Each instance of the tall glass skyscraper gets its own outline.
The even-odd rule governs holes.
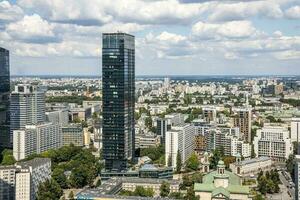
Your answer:
[[[105,167],[106,171],[119,171],[126,170],[128,161],[129,160],[134,158],[134,138],[135,133],[134,128],[135,125],[134,120],[135,96],[135,41],[134,36],[123,33],[105,33],[103,36],[102,61],[102,72],[103,94],[103,154],[105,161]]]
[[[9,56],[9,51],[5,49],[0,47],[0,147],[4,148],[8,148],[12,147],[10,132],[9,127],[10,116],[9,113],[9,104],[10,84],[10,77]]]

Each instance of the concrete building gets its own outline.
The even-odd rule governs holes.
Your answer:
[[[81,124],[69,124],[69,125],[62,127],[62,144],[63,146],[67,146],[71,144],[75,145],[76,146],[84,146],[84,132]]]
[[[12,134],[14,130],[19,130],[24,129],[26,125],[32,125],[44,122],[46,118],[45,113],[45,93],[43,89],[37,86],[30,85],[26,84],[20,84],[16,85],[14,90],[11,94],[11,101],[10,105],[11,119],[10,121],[11,131]]]
[[[249,160],[245,160],[241,161],[241,157],[237,155],[237,159],[235,163],[231,163],[230,165],[230,169],[231,169],[233,173],[243,176],[249,176],[258,174],[261,171],[267,171],[271,169],[272,167],[273,162],[272,162],[271,158],[267,157],[262,157],[254,158]]]
[[[165,144],[165,136],[168,129],[168,127],[167,120],[162,118],[158,118],[157,121],[157,136],[158,134],[161,138],[161,144]]]
[[[7,200],[34,200],[36,197],[36,192],[37,194],[39,184],[42,183],[51,177],[51,159],[45,158],[36,158],[29,161],[16,163],[15,165],[5,166],[0,166],[0,199]]]
[[[71,108],[69,113],[70,117],[71,122],[72,121],[76,119],[78,119],[82,121],[86,121],[88,119],[92,117],[92,111],[91,107],[82,108],[80,107],[74,107],[76,108]]]
[[[89,107],[91,108],[91,112],[92,114],[95,113],[99,113],[101,111],[102,105],[102,101],[83,101],[82,104],[83,108],[89,108]]]
[[[208,122],[215,121],[215,119],[216,121],[217,111],[216,107],[212,106],[204,106],[203,108],[202,106],[203,118]]]
[[[136,149],[140,148],[141,149],[153,147],[156,147],[160,145],[160,136],[157,135],[151,132],[147,132],[149,133],[137,134],[135,136],[135,147]]]
[[[220,160],[217,167],[217,170],[209,173],[203,177],[203,183],[195,183],[194,186],[195,195],[200,197],[200,199],[210,200],[209,199],[215,200],[218,199],[225,200],[230,199],[247,200],[251,200],[250,193],[250,188],[247,186],[242,186],[242,179],[237,175],[229,171],[225,170],[225,166],[224,162]]]
[[[13,133],[13,153],[14,157],[17,161],[25,158],[33,154],[39,154],[44,152],[50,149],[56,149],[61,147],[62,138],[61,134],[61,130],[58,124],[54,124],[50,122],[46,122],[48,123],[43,123],[35,125],[26,125],[23,130],[15,130]]]
[[[69,117],[68,110],[64,109],[62,110],[53,111],[49,112],[46,112],[46,117],[47,121],[52,122],[55,124],[59,124],[61,127],[66,126],[69,122]]]
[[[194,151],[195,147],[194,139],[195,135],[195,129],[192,125],[184,124],[186,125],[178,126],[173,126],[171,130],[166,133],[165,155],[166,161],[166,166],[168,166],[168,161],[171,160],[172,167],[175,169],[177,165],[176,160],[178,152],[179,152],[181,157],[182,163],[183,163],[191,156]]]
[[[293,151],[293,147],[292,142],[289,136],[290,134],[288,129],[284,127],[276,126],[266,126],[261,129],[258,129],[256,133],[256,137],[255,137],[253,142],[254,146],[254,150],[257,157],[266,156],[272,158],[272,160],[281,161],[285,161],[292,152]]]
[[[0,166],[0,199],[7,200],[14,200],[15,194],[15,179],[16,167],[12,165],[8,166]]]
[[[300,118],[292,118],[291,123],[291,138],[292,142],[300,142]]]
[[[170,126],[180,126],[184,125],[184,115],[180,113],[174,113],[166,115],[165,116],[166,121],[167,119],[167,124]]]
[[[245,141],[250,143],[251,141],[251,123],[252,111],[251,107],[246,107],[244,108],[233,108],[232,110],[234,114],[233,121],[234,128],[235,127],[239,127],[241,135]]]

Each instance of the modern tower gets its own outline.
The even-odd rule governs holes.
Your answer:
[[[10,79],[9,58],[9,51],[5,49],[0,47],[0,148],[8,148],[12,147],[10,132],[9,127],[9,103],[10,83]]]
[[[117,32],[119,33],[104,33],[103,36],[102,61],[102,73],[103,95],[103,156],[105,160],[105,171],[122,171],[127,169],[128,160],[132,160],[134,157],[134,143],[135,136],[134,126],[135,90],[135,41],[134,36],[128,34]]]
[[[15,90],[11,94],[10,110],[11,116],[10,122],[11,128],[11,133],[16,130],[24,129],[26,125],[33,125],[44,122],[46,118],[45,113],[45,93],[42,89],[37,86],[26,84],[20,84],[15,86]]]

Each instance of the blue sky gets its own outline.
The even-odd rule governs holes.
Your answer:
[[[263,75],[269,74],[280,75],[300,75],[300,0],[224,0],[220,1],[204,0],[73,0],[28,0],[0,1],[0,46],[9,49],[11,53],[11,75],[101,75],[101,33],[106,32],[122,31],[130,33],[136,36],[136,74],[141,75]]]

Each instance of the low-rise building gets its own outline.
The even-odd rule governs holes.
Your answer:
[[[62,144],[63,146],[67,146],[71,144],[73,144],[76,146],[83,146],[84,144],[84,134],[83,129],[81,124],[69,124],[68,126],[62,127]]]
[[[267,171],[271,169],[272,167],[273,162],[272,162],[271,158],[267,157],[260,157],[241,161],[240,156],[238,156],[236,162],[230,164],[230,169],[235,173],[242,176],[249,176],[257,174],[261,171]]]
[[[157,135],[151,132],[149,132],[147,133],[139,134],[135,135],[135,146],[136,150],[138,148],[143,149],[145,148],[156,147],[160,145],[160,136]]]

